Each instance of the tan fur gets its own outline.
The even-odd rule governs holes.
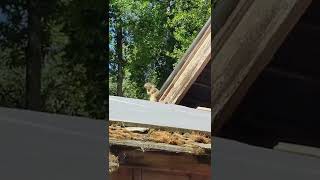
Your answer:
[[[154,102],[158,102],[159,98],[159,91],[154,84],[150,83],[146,83],[144,86],[144,87],[147,91],[147,93],[149,96],[149,100]]]

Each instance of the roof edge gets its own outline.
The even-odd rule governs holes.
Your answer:
[[[181,68],[184,64],[185,63],[187,58],[192,50],[197,44],[198,42],[201,38],[210,24],[211,24],[211,16],[207,21],[203,28],[200,31],[187,50],[179,61],[179,62],[174,69],[167,79],[163,85],[160,90],[160,95],[161,97],[163,93],[169,85],[170,83]]]
[[[187,58],[192,50],[196,45],[203,35],[208,26],[211,25],[211,19],[213,23],[212,22],[211,31],[216,34],[226,22],[229,16],[235,8],[239,1],[240,0],[218,0],[215,5],[214,10],[212,14],[212,17],[209,18],[206,23],[192,43],[189,47],[176,66],[163,85],[160,90],[160,95],[161,97],[178,72],[184,64],[185,63]]]

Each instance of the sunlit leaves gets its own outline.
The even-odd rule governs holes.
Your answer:
[[[118,27],[117,23],[121,23],[124,31],[124,38],[126,43],[123,45],[125,62],[125,73],[124,88],[125,96],[144,98],[145,94],[143,87],[143,83],[150,81],[156,84],[160,88],[173,69],[173,65],[179,60],[185,51],[190,45],[197,34],[210,16],[210,1],[206,0],[193,0],[191,1],[183,0],[111,0],[111,10],[110,14],[114,15],[109,23],[109,27],[114,31]],[[114,32],[111,32],[111,46],[114,46]],[[112,63],[117,63],[117,59],[114,55]],[[117,68],[111,68],[112,71],[117,71]],[[110,72],[111,76],[116,73]]]

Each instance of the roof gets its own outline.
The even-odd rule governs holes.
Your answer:
[[[210,17],[204,26],[177,65],[164,84],[160,90],[161,98],[160,96],[160,101],[175,104],[183,104],[188,106],[195,107],[199,105],[202,106],[210,107],[210,92],[211,88],[210,83],[210,66],[207,66],[210,60],[211,54],[211,19]],[[187,95],[188,99],[187,102],[185,96],[190,91],[195,91],[194,93],[190,93]],[[202,71],[205,72],[201,75],[200,75]],[[182,102],[184,99],[185,103]]]
[[[109,126],[109,138],[110,152],[117,157],[113,164],[113,169],[109,169],[110,172],[120,167],[133,167],[146,169],[161,170],[159,169],[180,172],[192,172],[192,174],[203,174],[207,175],[210,174],[211,166],[211,139],[210,135],[193,132],[189,133],[183,133],[178,131],[172,132],[171,131],[140,127],[132,127],[121,126],[121,124],[111,123]],[[109,157],[109,161],[113,159]]]
[[[198,106],[211,107],[211,58],[211,45],[213,34],[217,34],[226,21],[229,16],[238,3],[239,0],[225,0],[221,1],[218,1],[211,5],[214,6],[212,20],[210,17],[193,42],[178,63],[169,77],[163,85],[160,91],[161,96],[160,101],[177,104],[179,104],[194,108]]]
[[[317,118],[319,114],[320,88],[320,73],[319,69],[320,63],[318,59],[320,52],[317,44],[320,39],[320,19],[320,1],[312,1],[308,8],[287,36],[285,40],[277,50],[271,61],[263,70],[246,93],[229,120],[223,126],[220,134],[226,137],[252,144],[259,145],[272,148],[280,141],[306,145],[309,146],[320,147],[319,138],[320,134],[319,130],[320,122]],[[308,133],[305,133],[307,128]]]
[[[110,149],[111,153],[118,157],[120,167],[123,166],[163,169],[173,169],[177,171],[194,171],[195,174],[210,174],[211,157],[210,112],[205,110],[200,110],[173,104],[167,104],[159,102],[153,102],[144,100],[121,97],[113,96],[109,96],[109,127],[108,129]]]
[[[299,19],[311,2],[311,0],[302,1],[296,0],[291,1],[281,0],[271,0],[267,1],[240,1],[219,32],[213,39],[212,56],[212,84],[214,91],[212,91],[212,105],[213,133],[217,135],[225,123],[231,116],[235,109],[247,92],[249,88],[268,63],[270,62],[274,54],[286,37],[286,36]]]
[[[118,121],[128,124],[135,124],[147,126],[151,127],[164,128],[173,130],[178,129],[181,131],[201,131],[210,134],[211,130],[211,114],[209,111],[199,110],[183,106],[172,104],[166,104],[159,102],[153,102],[145,100],[136,99],[121,97],[113,96],[109,96],[109,121]]]
[[[210,156],[211,152],[211,139],[210,135],[205,134],[196,132],[186,133],[175,131],[171,132],[167,130],[162,130],[150,128],[136,127],[123,127],[119,124],[113,124],[109,125],[109,142],[111,146],[124,146],[125,148],[142,149],[146,151],[170,152],[177,153],[186,153],[196,155],[203,155],[205,154]]]

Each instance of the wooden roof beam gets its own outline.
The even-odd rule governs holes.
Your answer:
[[[184,55],[175,69],[169,77],[163,86],[160,91],[161,96],[159,100],[160,102],[164,102],[173,104],[177,104],[180,102],[191,86],[196,80],[197,78],[208,63],[211,57],[211,19],[209,19],[206,24],[200,32],[197,37],[189,48],[185,55]]]
[[[214,135],[218,134],[219,130],[231,115],[246,93],[248,89],[272,58],[273,55],[284,40],[286,36],[293,27],[310,4],[312,0],[270,0],[266,1],[262,0],[240,0],[240,2],[218,34],[214,38],[212,44],[213,53],[211,73],[212,73],[212,108],[212,131]]]

